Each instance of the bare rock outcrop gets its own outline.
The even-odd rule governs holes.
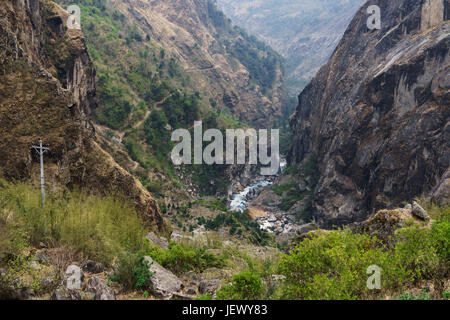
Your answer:
[[[149,267],[149,272],[152,274],[149,280],[151,288],[156,296],[167,299],[171,298],[174,294],[179,293],[182,287],[182,281],[177,277],[170,271],[164,268],[150,257],[145,257],[144,260],[148,263]]]
[[[443,0],[423,1],[396,0],[380,1],[365,3],[352,21],[331,58],[299,96],[299,105],[290,122],[293,129],[294,142],[289,157],[289,163],[303,163],[312,153],[317,157],[320,178],[314,192],[313,202],[314,216],[321,227],[330,227],[363,220],[370,214],[384,208],[395,206],[421,195],[429,196],[441,204],[449,203],[449,186],[448,172],[450,164],[450,79],[449,75],[450,59],[450,25],[447,12],[448,8],[442,5]],[[381,10],[381,30],[369,30],[367,26],[367,6],[377,4]]]

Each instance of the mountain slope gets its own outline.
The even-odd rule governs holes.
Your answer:
[[[450,60],[450,23],[444,20],[447,8],[442,0],[422,1],[395,0],[391,1],[377,1],[382,13],[382,30],[369,31],[366,25],[368,4],[364,5],[353,19],[332,57],[300,95],[298,108],[291,119],[294,141],[290,156],[290,162],[302,163],[313,154],[318,161],[320,179],[315,189],[313,206],[316,220],[326,226],[360,220],[378,208],[397,204],[422,194],[432,194],[433,199],[441,203],[449,203],[450,127],[450,80],[449,76]]]
[[[267,128],[280,119],[284,94],[283,71],[283,59],[267,46],[237,27],[233,27],[222,13],[209,0],[185,1],[81,0],[78,4],[81,10],[81,27],[86,36],[88,49],[97,73],[97,108],[93,113],[96,129],[101,137],[102,146],[114,155],[115,159],[130,172],[136,174],[151,190],[153,185],[162,180],[174,186],[165,186],[165,189],[179,190],[174,168],[169,157],[172,146],[169,133],[176,128],[192,128],[193,121],[203,119],[204,127],[221,129],[248,126]],[[228,174],[223,173],[226,168],[205,167],[194,169],[191,181],[180,181],[184,184],[199,186],[213,193],[220,190],[225,193]],[[71,1],[57,0],[64,6],[70,5]],[[180,174],[180,180],[186,180],[186,174]]]
[[[31,148],[41,138],[50,151],[45,156],[45,169],[47,189],[54,190],[61,186],[72,187],[81,187],[85,190],[98,193],[124,194],[135,206],[150,225],[159,232],[166,232],[168,227],[164,221],[156,202],[137,180],[122,168],[97,144],[93,127],[89,119],[90,112],[95,109],[94,97],[95,93],[95,72],[87,51],[82,33],[77,30],[68,30],[66,26],[68,15],[61,7],[48,0],[35,0],[23,1],[9,0],[1,3],[0,12],[0,42],[2,46],[0,53],[0,123],[1,147],[4,152],[0,156],[0,176],[12,179],[26,179],[31,177],[36,183],[39,178],[39,162]]]
[[[282,1],[276,0],[216,0],[217,4],[236,24],[245,28],[265,41],[286,58],[287,84],[290,93],[295,94],[304,87],[327,60],[337,45],[349,22],[364,0],[286,0]]]

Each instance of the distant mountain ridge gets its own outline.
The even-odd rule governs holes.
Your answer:
[[[273,48],[286,58],[287,84],[290,93],[295,95],[308,83],[318,70],[327,60],[338,43],[352,17],[365,0],[230,0],[216,0],[217,4],[232,20],[236,24],[245,28],[251,33],[270,44]]]

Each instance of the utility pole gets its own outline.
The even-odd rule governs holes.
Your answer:
[[[44,207],[45,201],[45,194],[44,175],[44,169],[43,156],[45,152],[49,150],[49,148],[46,148],[42,146],[42,141],[43,140],[39,139],[39,146],[32,146],[32,148],[36,150],[39,154],[40,158],[40,175],[41,191],[42,207]]]

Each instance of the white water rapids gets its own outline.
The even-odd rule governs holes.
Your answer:
[[[258,193],[261,189],[274,183],[273,179],[266,179],[251,183],[241,191],[232,195],[231,200],[229,207],[231,211],[238,211],[242,212],[246,210],[248,205],[249,194],[254,194]],[[280,173],[284,170],[287,164],[286,159],[282,158],[280,160]]]

